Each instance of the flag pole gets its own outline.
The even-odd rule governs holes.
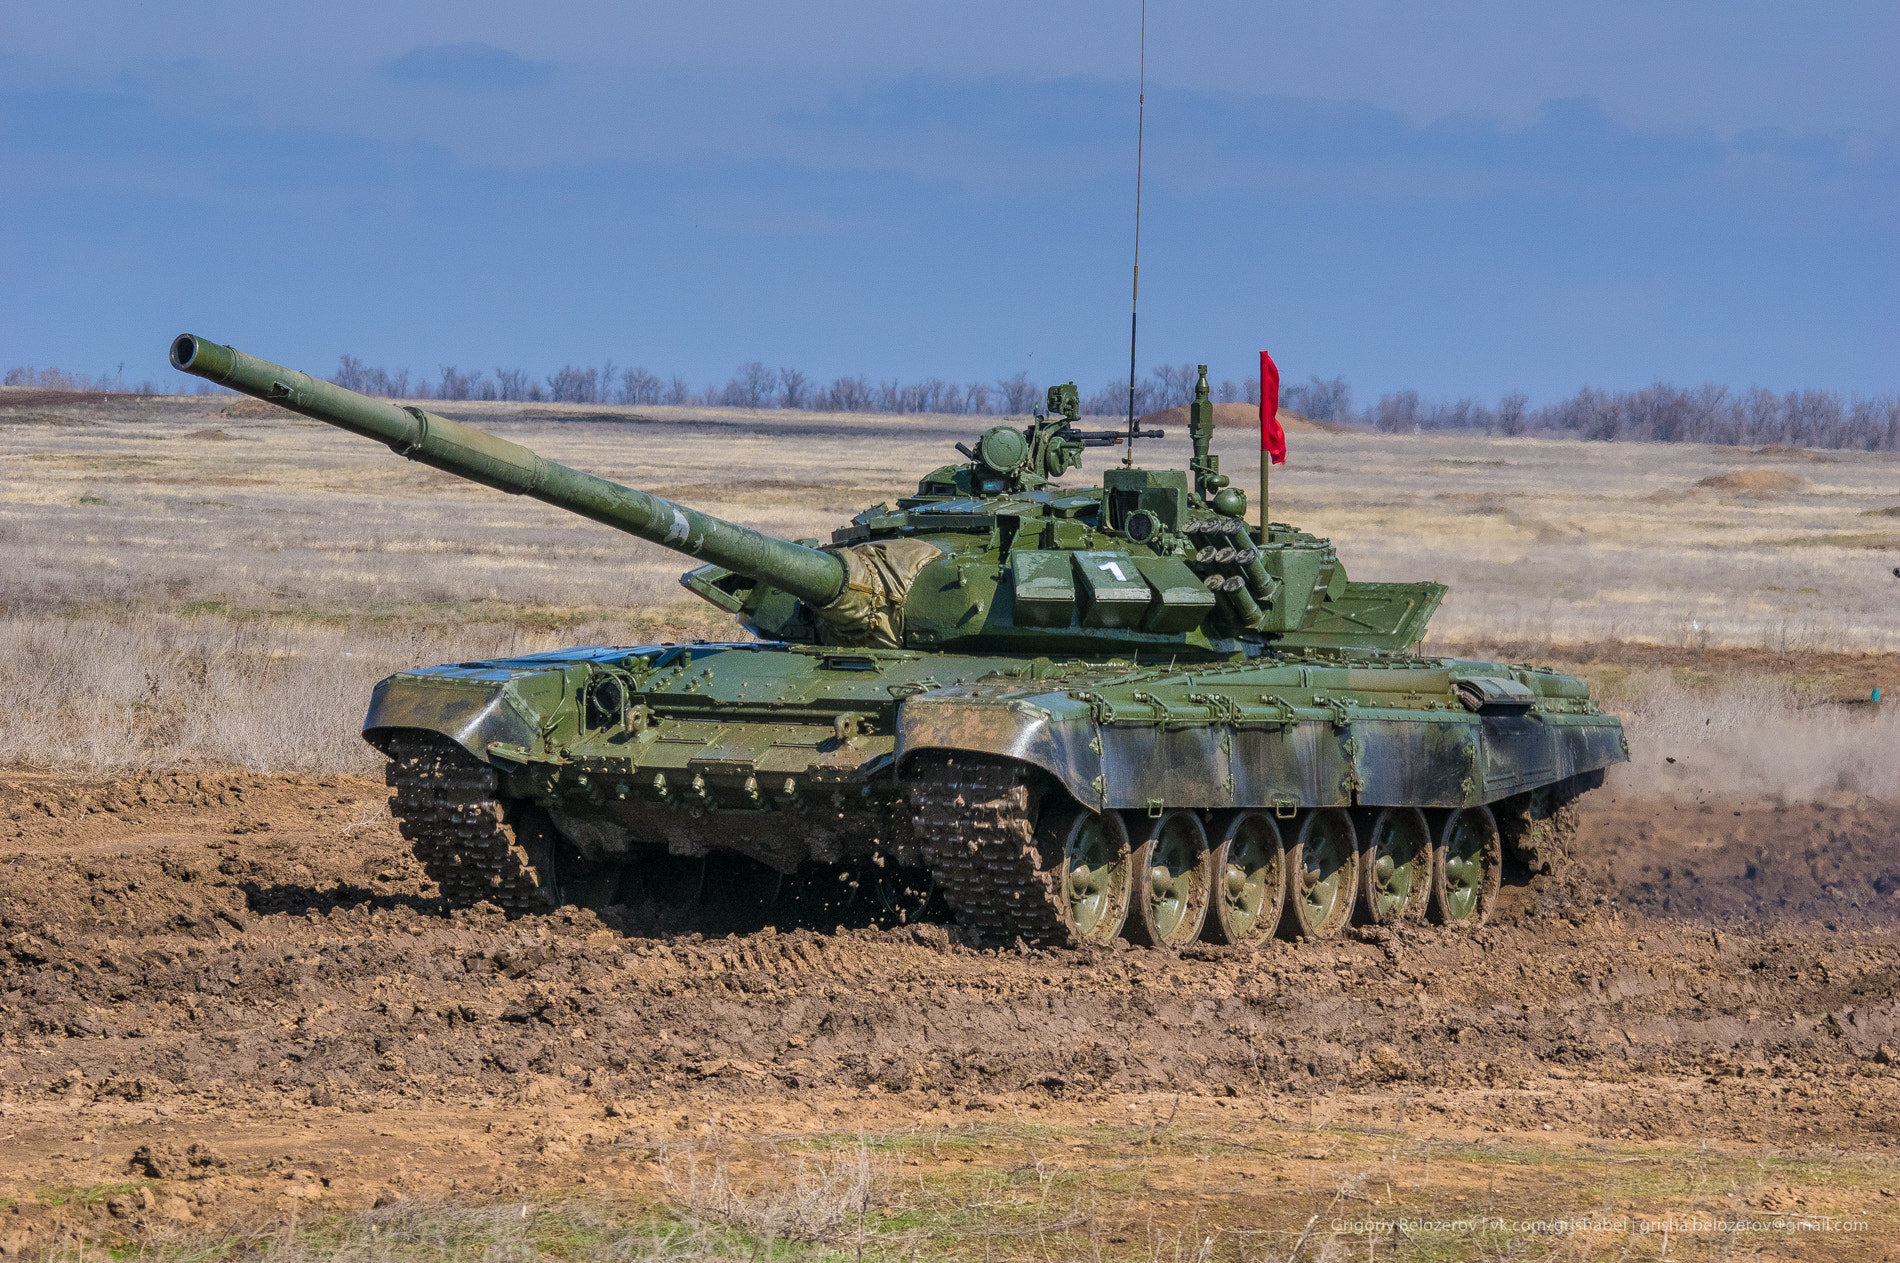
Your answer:
[[[1132,468],[1137,431],[1135,410],[1136,402],[1136,338],[1138,313],[1139,263],[1139,236],[1141,201],[1142,146],[1145,129],[1145,0],[1142,0],[1140,11],[1140,36],[1138,104],[1137,178],[1134,225],[1134,258],[1131,288],[1130,371],[1126,447],[1123,464]]]
[[[1270,455],[1263,445],[1261,456],[1260,483],[1260,541],[1263,546],[1268,542],[1270,474],[1271,462]]]
[[[1273,399],[1269,399],[1267,365],[1271,362],[1264,349],[1261,353],[1261,442],[1260,465],[1260,545],[1265,546],[1269,541],[1269,513],[1271,456],[1268,439],[1268,425],[1270,416],[1277,421],[1277,390]],[[1274,414],[1269,413],[1269,408],[1274,409]]]

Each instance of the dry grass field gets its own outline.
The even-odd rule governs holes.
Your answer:
[[[679,558],[601,527],[403,462],[379,446],[230,397],[92,402],[0,395],[0,833],[0,1257],[157,1263],[478,1260],[1320,1260],[1889,1258],[1900,1223],[1900,1015],[1895,1003],[1900,711],[1860,703],[1874,686],[1899,687],[1900,463],[1887,456],[1295,432],[1273,515],[1333,538],[1356,578],[1436,578],[1453,586],[1427,649],[1549,660],[1582,672],[1630,725],[1635,760],[1587,800],[1574,874],[1510,886],[1495,922],[1473,935],[1424,925],[1243,949],[975,952],[937,926],[639,937],[575,909],[513,921],[444,906],[386,813],[377,759],[355,734],[371,684],[397,668],[567,645],[733,635],[730,622],[678,590]],[[969,419],[459,405],[447,409],[561,460],[787,537],[820,536],[865,503],[896,498],[976,427]],[[1249,431],[1218,437],[1237,483],[1255,485]],[[1183,434],[1141,448],[1143,464],[1184,464]]]
[[[231,762],[267,771],[373,770],[353,727],[373,680],[405,666],[594,642],[733,636],[731,620],[679,590],[677,556],[584,520],[399,460],[379,445],[233,397],[8,404],[0,391],[0,691],[0,761],[104,768]],[[1900,792],[1875,736],[1892,737],[1891,721],[1811,702],[1866,695],[1899,648],[1900,459],[1879,455],[1301,431],[1275,480],[1274,517],[1332,537],[1356,578],[1438,578],[1453,590],[1431,629],[1433,648],[1571,660],[1576,647],[1622,641],[1645,651],[1579,664],[1607,699],[1672,750],[1634,769],[1633,789],[1704,792],[1715,782],[1807,797],[1834,792]],[[449,410],[559,460],[785,537],[820,537],[861,506],[902,495],[981,422],[967,418],[465,404]],[[1237,483],[1257,485],[1250,432],[1239,427],[1216,439]],[[1139,448],[1145,464],[1185,465],[1184,433]],[[1764,716],[1782,725],[1774,741],[1758,739]],[[1096,475],[1108,455],[1093,452],[1083,474]]]
[[[161,400],[142,405],[9,410],[0,391],[0,457],[8,474],[0,521],[14,563],[0,592],[9,612],[267,613],[307,618],[387,618],[420,625],[613,623],[718,626],[697,612],[676,611],[678,561],[660,549],[557,512],[395,460],[381,447],[251,401]],[[1438,578],[1453,589],[1432,630],[1438,640],[1579,643],[1617,639],[1670,645],[1900,651],[1894,608],[1900,593],[1900,457],[1879,454],[1311,432],[1295,434],[1290,464],[1277,473],[1273,516],[1331,537],[1358,578]],[[902,494],[980,424],[973,419],[462,404],[448,410],[577,467],[667,495],[784,537],[822,536],[859,506]],[[1251,489],[1258,458],[1240,429],[1219,432],[1229,474]],[[1185,434],[1140,446],[1144,464],[1185,466]],[[1084,475],[1097,475],[1106,455],[1093,452]]]

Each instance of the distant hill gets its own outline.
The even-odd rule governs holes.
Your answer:
[[[1216,427],[1259,427],[1259,405],[1240,403],[1216,403],[1214,407],[1214,419]],[[1284,431],[1291,433],[1306,432],[1351,433],[1363,432],[1342,424],[1310,419],[1283,408],[1276,414]],[[1188,409],[1186,405],[1154,412],[1139,419],[1142,425],[1185,428],[1188,423]]]

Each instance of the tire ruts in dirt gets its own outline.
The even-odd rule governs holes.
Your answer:
[[[1060,856],[1048,863],[1037,844],[1034,796],[1028,770],[1005,760],[962,757],[925,758],[916,765],[911,784],[914,828],[937,885],[958,917],[958,923],[988,945],[1006,945],[1017,939],[1032,945],[1071,946],[1073,934],[1057,902]]]
[[[388,807],[430,878],[436,881],[445,900],[461,907],[489,901],[511,916],[551,910],[552,902],[544,888],[542,877],[514,836],[496,792],[497,780],[494,770],[442,736],[415,734],[392,737],[385,779],[393,791]]]

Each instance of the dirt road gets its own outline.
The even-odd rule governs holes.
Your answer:
[[[1838,1213],[1892,1227],[1900,1211],[1892,1152],[1899,1128],[1900,806],[1865,800],[1827,807],[1587,801],[1580,870],[1572,882],[1511,886],[1499,921],[1472,935],[1418,926],[1323,946],[1086,952],[972,952],[941,926],[637,938],[576,911],[518,921],[443,908],[383,813],[380,783],[228,773],[95,782],[9,773],[0,791],[0,1197],[0,1253],[423,1198],[478,1199],[584,1185],[661,1198],[678,1154],[710,1145],[745,1163],[775,1138],[876,1133],[913,1175],[1022,1162],[1100,1173],[1140,1158],[1148,1224],[1304,1221],[1315,1194],[1381,1169],[1393,1205],[1517,1205],[1527,1213],[1598,1194],[1619,1154],[1694,1154],[1757,1171],[1701,1190],[1624,1189],[1632,1203]],[[1803,1257],[1883,1257],[1865,1233],[1804,1243]],[[1785,1164],[1823,1162],[1832,1174],[1792,1184]]]

